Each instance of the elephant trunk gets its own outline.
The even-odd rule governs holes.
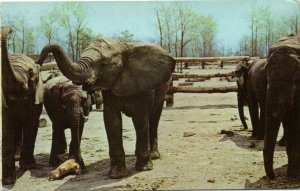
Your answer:
[[[243,125],[244,129],[248,129],[244,114],[244,101],[246,97],[246,95],[245,88],[241,87],[238,83],[238,95],[237,93],[238,101],[238,110],[240,119]]]
[[[56,44],[47,44],[43,49],[36,63],[42,65],[42,64],[47,57],[50,52],[52,53],[56,61],[59,68],[64,75],[71,80],[76,84],[78,84],[91,83],[90,78],[95,76],[94,75],[93,71],[91,68],[89,60],[80,60],[78,64],[72,62],[65,52],[62,47]]]
[[[10,28],[2,28],[1,33],[1,53],[2,61],[1,65],[2,69],[2,86],[3,90],[9,92],[13,92],[18,91],[24,89],[24,88],[22,85],[23,83],[19,81],[13,69],[9,58],[7,44],[7,40],[9,33],[13,30]]]

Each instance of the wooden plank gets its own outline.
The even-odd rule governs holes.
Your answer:
[[[184,87],[172,86],[171,88],[170,86],[169,92],[176,93],[224,93],[233,92],[237,92],[237,86],[219,87]]]
[[[247,61],[251,59],[250,58],[249,56],[236,56],[232,57],[179,57],[175,58],[176,62],[213,62],[222,61],[226,62],[231,61],[239,61],[243,60]]]
[[[172,76],[173,80],[175,80],[181,78],[203,78],[208,79],[218,77],[223,77],[234,76],[234,72],[230,72],[228,73],[224,73],[208,74],[183,74],[173,73]]]

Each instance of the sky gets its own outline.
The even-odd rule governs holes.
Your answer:
[[[142,41],[149,41],[153,39],[157,39],[159,35],[158,31],[155,27],[157,20],[154,9],[162,3],[168,6],[175,6],[175,1],[86,1],[87,10],[87,26],[91,28],[96,32],[108,37],[118,34],[122,31],[127,30],[131,33],[133,33],[135,38]],[[270,7],[275,16],[287,15],[296,9],[296,2],[300,4],[300,0],[199,0],[197,1],[187,1],[191,8],[197,13],[203,15],[211,15],[217,23],[218,28],[217,41],[228,47],[235,48],[244,34],[249,34],[249,14],[254,6],[264,5]],[[30,25],[35,26],[39,24],[41,16],[45,10],[52,10],[54,6],[62,2],[52,1],[22,1],[12,2],[7,0],[1,3],[1,12],[2,16],[18,14],[25,15],[26,19],[28,19]]]

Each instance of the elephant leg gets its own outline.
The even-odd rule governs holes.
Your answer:
[[[83,159],[81,155],[80,149],[80,145],[83,128],[83,124],[80,128],[81,124],[73,124],[75,125],[79,128],[71,128],[71,137],[72,137],[69,150],[69,158],[74,158],[76,162],[78,162],[80,166],[82,169],[86,169],[86,167],[84,163]],[[83,120],[82,118],[81,122]]]
[[[156,90],[155,91],[155,95],[153,107],[150,113],[149,122],[149,127],[150,145],[151,155],[151,159],[159,159],[161,155],[160,154],[158,148],[158,126],[162,111],[164,103],[165,96],[167,89],[167,87],[163,87],[163,88]]]
[[[128,172],[125,163],[125,154],[123,146],[122,135],[122,123],[121,112],[116,107],[115,108],[109,100],[108,102],[110,103],[104,103],[104,113],[103,111],[104,118],[104,122],[106,130],[108,140],[109,148],[110,161],[111,165],[109,173],[109,177],[114,179],[121,178],[128,175]],[[106,96],[102,95],[104,100],[105,101]],[[111,98],[106,98],[109,99]]]
[[[258,138],[257,135],[258,137],[257,131],[259,128],[258,111],[258,102],[254,96],[250,91],[249,93],[248,100],[248,104],[249,110],[252,126],[252,138],[256,139]]]
[[[53,122],[53,128],[52,139],[52,143],[50,155],[49,164],[50,166],[57,167],[62,161],[58,157],[58,155],[66,153],[67,143],[66,144],[66,139],[64,131],[64,128],[61,123],[57,122]]]
[[[31,107],[31,113],[29,114],[28,121],[26,125],[27,126],[23,128],[23,135],[21,151],[20,160],[20,168],[24,170],[34,168],[36,167],[36,162],[34,158],[34,150],[36,138],[38,130],[39,119],[42,109],[42,104],[39,105],[35,105]]]
[[[299,120],[300,114],[300,94],[298,94],[298,97],[294,96],[296,97],[295,102],[295,106],[292,112],[288,117],[286,124],[285,122],[287,132],[286,137],[286,149],[288,157],[288,166],[287,173],[288,177],[295,178],[300,178],[300,118]]]
[[[12,184],[16,182],[16,172],[14,154],[15,149],[14,148],[14,143],[15,137],[14,139],[15,134],[14,130],[13,121],[14,121],[10,115],[9,111],[6,109],[2,107],[2,184],[5,185]]]
[[[151,159],[150,145],[149,126],[150,111],[153,107],[154,90],[153,92],[148,92],[144,94],[142,94],[138,95],[144,98],[142,99],[138,99],[134,101],[134,108],[131,109],[134,111],[132,118],[133,123],[136,131],[136,153],[137,159],[136,164],[135,166],[136,170],[143,171],[151,170],[153,169],[153,165]],[[157,127],[155,127],[154,132],[156,128],[157,130]]]

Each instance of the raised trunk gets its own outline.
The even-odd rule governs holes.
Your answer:
[[[56,61],[59,68],[64,75],[75,83],[78,84],[90,83],[89,78],[93,77],[93,73],[91,68],[90,67],[90,63],[88,59],[81,59],[77,65],[77,63],[73,63],[67,55],[61,46],[54,44],[49,44],[44,47],[40,55],[40,56],[36,62],[37,63],[41,65],[47,57],[50,52],[52,53]]]
[[[9,92],[13,92],[18,91],[23,89],[22,82],[19,81],[11,65],[11,64],[8,53],[7,43],[7,39],[10,32],[12,31],[11,28],[2,28],[1,33],[1,52],[2,60],[1,64],[2,70],[2,86],[3,90]]]

